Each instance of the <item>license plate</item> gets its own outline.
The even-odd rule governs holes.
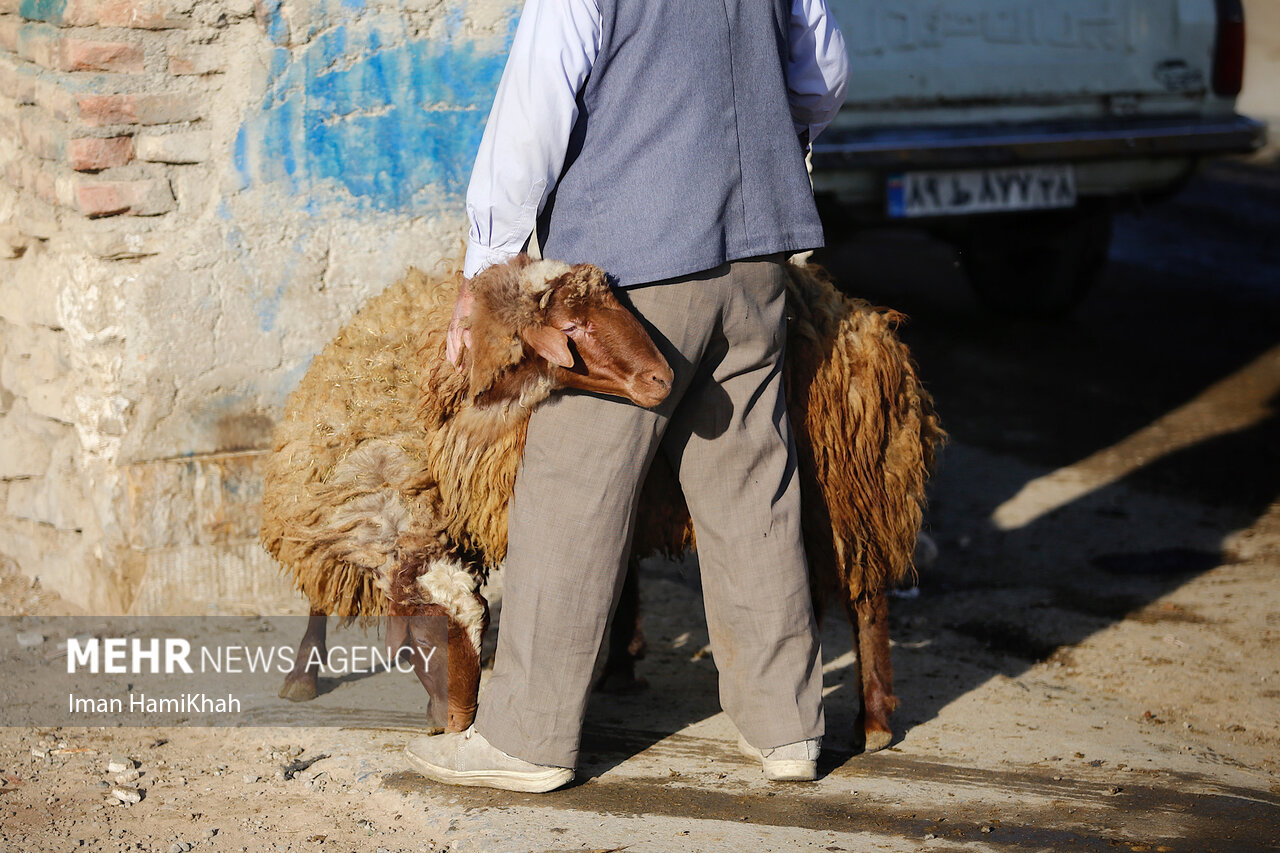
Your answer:
[[[889,175],[887,199],[888,215],[892,218],[959,215],[977,213],[1065,208],[1074,206],[1077,198],[1074,170],[1069,164],[934,172],[909,172]]]

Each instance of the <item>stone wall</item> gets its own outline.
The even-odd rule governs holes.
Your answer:
[[[414,264],[429,266],[457,253],[462,243],[462,194],[519,6],[507,0],[0,0],[0,551],[69,599],[100,613],[296,605],[256,541],[261,459],[280,406],[314,354],[363,300]]]

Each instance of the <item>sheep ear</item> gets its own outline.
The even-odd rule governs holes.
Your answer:
[[[521,336],[536,353],[549,362],[570,370],[574,365],[574,357],[568,346],[568,337],[562,332],[549,326],[541,325],[536,325],[522,331]]]
[[[473,399],[480,394],[491,388],[501,372],[506,368],[517,363],[522,355],[522,346],[513,336],[503,341],[495,341],[486,329],[478,331],[473,323],[472,336],[472,345],[467,351],[468,363],[470,371],[470,391]]]

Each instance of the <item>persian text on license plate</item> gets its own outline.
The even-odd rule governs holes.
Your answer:
[[[1074,206],[1077,198],[1074,171],[1070,164],[934,172],[907,172],[888,176],[888,215],[892,218],[903,218],[993,212],[1065,208]]]

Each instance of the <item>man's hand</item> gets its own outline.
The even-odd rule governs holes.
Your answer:
[[[467,282],[464,278],[457,297],[447,332],[446,356],[460,373],[462,368],[460,363],[462,350],[471,346],[470,330],[465,326],[471,312],[474,296],[469,289]]]

